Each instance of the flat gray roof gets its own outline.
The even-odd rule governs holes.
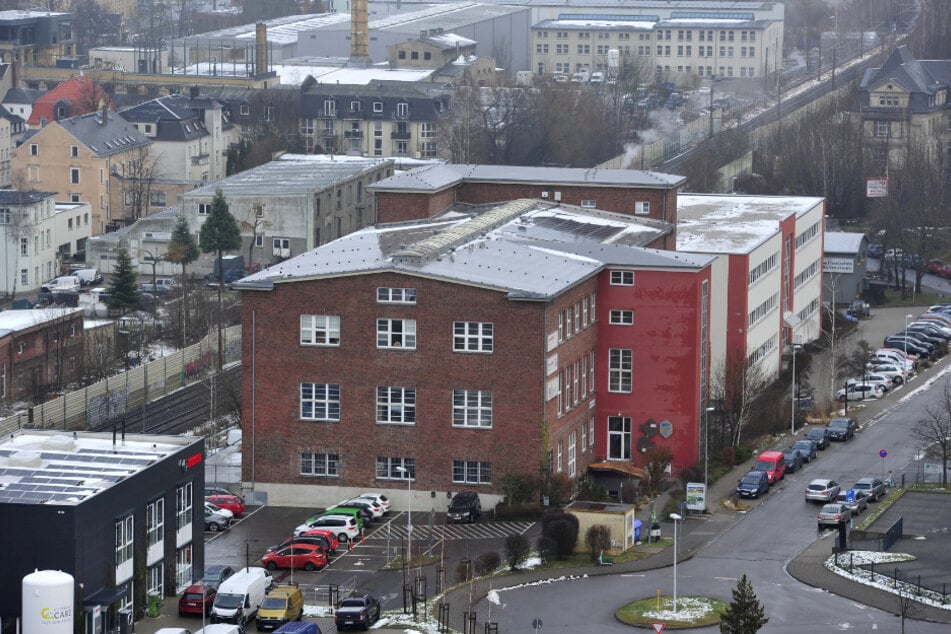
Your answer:
[[[858,253],[861,247],[862,242],[865,238],[865,234],[852,232],[835,232],[827,231],[824,235],[824,253],[850,254],[854,255]]]

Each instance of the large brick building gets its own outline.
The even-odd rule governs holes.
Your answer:
[[[547,459],[553,472],[573,478],[584,473],[590,463],[607,461],[630,465],[654,443],[671,447],[678,467],[697,462],[701,399],[708,372],[705,352],[709,335],[710,258],[645,248],[672,233],[670,225],[625,214],[571,206],[537,198],[476,206],[458,203],[428,220],[410,220],[364,229],[242,280],[246,371],[243,389],[244,419],[255,421],[254,434],[245,434],[244,480],[267,493],[271,503],[326,503],[369,488],[387,490],[402,499],[408,470],[420,501],[465,488],[477,488],[488,502],[497,499],[505,475],[533,475]]]

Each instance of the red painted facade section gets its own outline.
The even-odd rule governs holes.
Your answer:
[[[726,355],[728,364],[739,363],[741,359],[745,364],[747,345],[748,317],[750,309],[749,302],[749,256],[745,254],[734,254],[729,256],[727,303],[728,310],[727,317]]]

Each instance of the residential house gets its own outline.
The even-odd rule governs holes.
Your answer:
[[[370,488],[404,501],[411,481],[415,507],[464,488],[478,491],[487,507],[500,500],[507,476],[536,476],[540,459],[555,477],[573,480],[597,462],[628,472],[653,445],[672,449],[675,473],[697,462],[708,345],[712,257],[645,248],[666,231],[658,223],[625,213],[578,207],[537,198],[477,205],[454,203],[432,217],[375,225],[347,235],[241,280],[244,363],[257,369],[243,378],[243,417],[256,419],[255,488],[267,492],[270,503],[326,504]],[[250,462],[245,463],[244,480],[250,480]],[[254,435],[245,434],[246,447],[255,442]]]
[[[56,202],[55,209],[53,236],[53,243],[56,249],[56,256],[61,272],[71,263],[85,262],[87,244],[92,234],[92,218],[91,207],[88,202]]]
[[[47,91],[23,87],[11,87],[5,94],[0,104],[8,111],[12,114],[20,116],[25,121],[30,118],[35,103]]]
[[[866,69],[859,85],[857,109],[865,136],[873,145],[874,161],[882,176],[886,175],[889,165],[893,166],[901,163],[905,154],[910,147],[922,149],[936,162],[941,154],[945,154],[945,163],[951,154],[951,103],[948,96],[951,89],[951,60],[917,60],[904,45],[892,52],[881,67]]]
[[[22,136],[25,128],[23,120],[19,116],[11,114],[0,105],[0,188],[9,188],[12,184],[12,175],[11,162],[16,139]]]
[[[133,162],[147,152],[151,141],[134,127],[110,110],[101,111],[54,122],[26,137],[16,151],[12,164],[14,182],[21,178],[25,186],[40,190],[56,192],[57,199],[72,202],[90,202],[92,216],[92,235],[103,234],[108,227],[117,227],[125,221],[121,213],[122,182],[119,176]]]
[[[180,265],[165,261],[163,257],[167,251],[169,242],[181,211],[181,207],[173,206],[140,218],[133,223],[93,238],[87,242],[85,260],[90,267],[97,268],[104,275],[114,272],[120,249],[127,251],[139,275],[152,274],[152,262],[156,262],[155,274],[160,275],[177,275],[181,273]]]
[[[101,86],[88,76],[81,75],[72,77],[40,96],[33,105],[26,123],[32,128],[41,128],[52,122],[98,111],[104,104],[114,108],[111,99]]]
[[[3,239],[0,248],[0,291],[6,297],[14,297],[17,293],[36,292],[44,282],[58,275],[59,269],[57,257],[58,234],[55,241],[56,227],[55,192],[0,190],[0,233]]]
[[[75,42],[72,35],[73,14],[40,10],[8,10],[0,12],[0,56],[4,62],[17,62],[29,66],[55,66],[58,60],[73,58],[75,53]]]
[[[309,76],[301,86],[300,119],[300,133],[306,152],[341,153],[374,157],[437,158],[439,149],[437,127],[439,120],[449,112],[450,96],[442,93],[434,94],[414,85],[378,82],[367,85],[321,84]]]
[[[246,254],[246,266],[267,266],[311,249],[376,222],[377,218],[374,197],[368,191],[369,186],[393,174],[394,169],[392,160],[340,156],[285,154],[276,160],[228,177],[216,183],[192,190],[183,195],[182,210],[196,234],[210,210],[216,190],[221,190],[229,206],[229,210],[239,223],[242,233],[241,253]],[[196,265],[199,270],[211,271],[212,257],[204,256]]]
[[[83,364],[83,310],[76,308],[48,308],[38,309],[0,311],[0,398],[6,402],[21,400],[44,400],[51,389],[60,389],[81,377]]]

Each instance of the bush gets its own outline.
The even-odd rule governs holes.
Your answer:
[[[548,489],[549,502],[551,506],[561,506],[569,502],[574,491],[574,484],[573,480],[563,473],[556,473],[549,478]]]
[[[563,519],[559,519],[548,524],[548,536],[552,538],[556,545],[556,552],[558,559],[564,560],[571,554],[577,541],[578,531],[577,526],[568,521]]]
[[[455,572],[455,578],[458,583],[463,583],[471,580],[472,566],[470,560],[462,560],[456,565]]]
[[[523,534],[512,534],[506,537],[506,558],[510,568],[513,572],[526,559],[530,548],[528,540]]]
[[[740,446],[735,448],[735,463],[741,463],[746,461],[750,459],[753,454],[753,450],[751,448]]]
[[[540,559],[544,562],[549,562],[555,559],[557,555],[557,545],[553,539],[542,535],[544,536],[539,537],[536,544]]]
[[[578,481],[577,499],[588,501],[608,501],[608,496],[606,487],[593,483],[590,478],[584,477],[580,477]]]
[[[473,562],[474,570],[476,576],[485,576],[494,572],[499,566],[501,559],[500,555],[493,551],[482,553],[475,558]]]
[[[531,474],[505,474],[502,478],[501,484],[502,488],[505,493],[504,506],[518,507],[527,504],[533,500],[539,488],[539,479],[537,475]]]
[[[610,529],[604,525],[592,525],[586,532],[585,541],[590,551],[592,562],[597,562],[601,552],[609,549],[611,544],[611,538]]]

